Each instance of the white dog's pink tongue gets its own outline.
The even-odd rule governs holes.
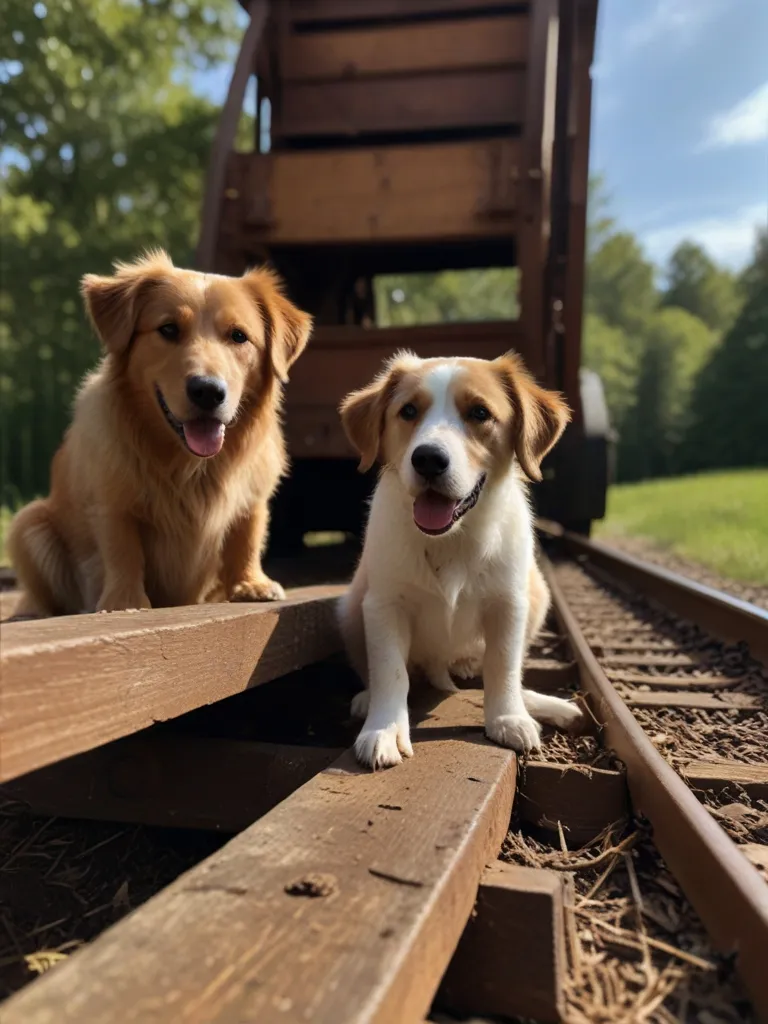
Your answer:
[[[219,453],[224,442],[225,428],[224,424],[214,418],[190,420],[184,423],[183,427],[186,443],[192,452],[201,457],[210,457]]]
[[[414,520],[419,527],[430,532],[445,530],[451,524],[457,503],[453,500],[432,491],[427,491],[417,497],[414,503],[413,510]]]

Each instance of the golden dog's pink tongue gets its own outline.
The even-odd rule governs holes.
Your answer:
[[[183,428],[186,442],[192,452],[201,457],[210,457],[216,455],[221,449],[224,441],[225,425],[219,421],[213,418],[192,420],[183,424]]]
[[[424,530],[432,532],[441,531],[450,526],[457,503],[453,500],[432,491],[427,491],[416,498],[413,508],[413,514],[416,524]]]

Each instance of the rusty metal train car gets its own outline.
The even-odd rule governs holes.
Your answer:
[[[197,265],[204,270],[238,274],[253,263],[268,262],[283,275],[292,298],[315,316],[316,326],[309,348],[296,365],[286,395],[286,427],[293,467],[273,509],[273,545],[281,551],[294,547],[312,530],[360,532],[370,480],[359,477],[336,412],[342,396],[372,377],[385,356],[404,346],[424,356],[461,354],[494,357],[514,347],[543,384],[563,390],[574,412],[574,422],[545,465],[545,480],[533,490],[538,513],[583,533],[603,514],[608,473],[609,427],[600,380],[580,367],[593,51],[598,0],[272,0],[241,0],[250,15],[217,131],[206,187]],[[378,275],[517,266],[518,319],[377,327],[373,282]],[[255,77],[258,99],[252,141],[242,150],[242,113],[247,89]]]

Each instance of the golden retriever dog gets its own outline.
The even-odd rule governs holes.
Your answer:
[[[340,623],[350,661],[367,686],[353,701],[353,714],[366,719],[355,748],[360,762],[375,769],[391,766],[412,755],[407,702],[410,669],[421,669],[437,690],[455,691],[452,675],[483,675],[485,728],[489,739],[525,754],[540,744],[539,720],[566,728],[581,720],[580,708],[568,701],[522,689],[525,653],[544,623],[551,595],[536,563],[533,523],[525,479],[541,480],[540,463],[559,438],[571,415],[560,396],[537,385],[516,355],[508,354],[493,361],[469,358],[420,359],[407,352],[395,356],[370,385],[346,397],[340,410],[346,434],[360,455],[362,471],[379,461],[383,466],[372,502],[361,559],[350,588],[340,603]]]
[[[16,614],[36,616],[182,605],[223,598],[233,601],[270,601],[284,598],[283,589],[263,572],[261,561],[268,525],[268,501],[287,465],[279,417],[282,383],[308,341],[312,320],[283,297],[277,277],[261,268],[236,278],[176,269],[164,251],[152,251],[132,264],[116,264],[114,277],[85,275],[81,287],[87,311],[106,351],[99,367],[87,376],[76,399],[73,421],[52,463],[50,496],[22,508],[12,523],[8,546],[24,595]]]

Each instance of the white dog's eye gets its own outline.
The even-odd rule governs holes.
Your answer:
[[[241,329],[236,328],[231,331],[230,337],[232,341],[238,344],[242,344],[247,342],[248,338],[246,334]]]
[[[406,421],[412,421],[416,419],[418,415],[418,411],[416,407],[413,403],[408,403],[402,407],[399,413],[400,418]]]
[[[483,404],[476,404],[470,408],[467,414],[467,418],[480,422],[485,422],[491,418],[491,413]]]

